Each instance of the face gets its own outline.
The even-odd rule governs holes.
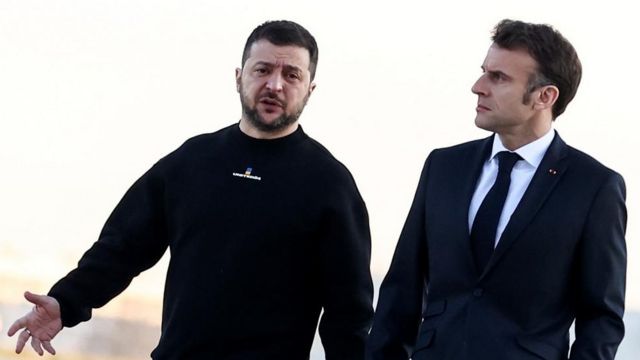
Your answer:
[[[476,109],[477,115],[475,120],[476,126],[486,130],[498,133],[501,137],[521,138],[522,142],[527,143],[526,137],[529,137],[538,130],[541,121],[538,108],[533,100],[535,91],[529,95],[528,90],[529,79],[537,72],[537,62],[524,50],[509,50],[501,48],[494,44],[489,49],[486,57],[482,66],[483,73],[472,87],[472,92],[478,96],[478,101]]]
[[[236,69],[236,80],[243,111],[241,126],[245,126],[256,135],[274,136],[285,135],[294,131],[297,127],[297,120],[303,110],[308,98],[316,85],[311,83],[309,70],[310,58],[308,50],[302,47],[294,46],[277,46],[266,40],[259,40],[251,46],[250,54],[242,69]]]

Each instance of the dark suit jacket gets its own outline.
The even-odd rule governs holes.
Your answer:
[[[490,154],[493,137],[433,151],[426,161],[412,207],[400,237],[390,269],[382,284],[373,327],[369,337],[367,353],[369,359],[459,360],[598,359],[613,359],[624,332],[623,320],[626,261],[625,231],[626,225],[625,186],[622,177],[587,155],[566,145],[557,134],[554,139],[510,220],[486,269],[480,275],[475,268],[471,251],[468,224],[468,208],[484,162]],[[575,318],[576,339],[570,350],[568,330]]]

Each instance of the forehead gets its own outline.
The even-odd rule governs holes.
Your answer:
[[[499,47],[495,44],[492,44],[489,49],[483,64],[484,71],[501,71],[509,75],[515,76],[523,74],[528,75],[536,72],[538,68],[538,65],[534,58],[524,49],[513,49],[511,50]]]
[[[310,58],[309,51],[305,48],[294,45],[287,45],[281,46],[273,44],[267,40],[262,39],[253,43],[250,48],[249,56],[246,61],[246,65],[250,65],[259,62],[265,62],[280,66],[285,65],[297,67],[304,70],[308,70],[310,63]]]

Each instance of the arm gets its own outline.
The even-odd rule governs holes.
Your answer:
[[[575,322],[576,339],[571,350],[570,360],[613,360],[618,346],[624,335],[623,321],[626,268],[626,256],[625,233],[626,225],[625,186],[622,177],[617,174],[612,174],[603,185],[594,199],[585,227],[577,255],[578,266],[577,271],[578,284],[576,324]]]
[[[82,257],[77,268],[55,284],[48,294],[57,300],[60,306],[62,325],[68,327],[89,319],[93,308],[101,307],[125,289],[134,277],[157,262],[167,248],[167,234],[164,216],[164,192],[162,180],[154,173],[155,167],[134,183],[117,206],[107,221],[98,240]]]
[[[322,223],[323,233],[319,239],[320,243],[319,258],[320,262],[321,301],[324,311],[319,326],[319,333],[324,347],[327,360],[358,360],[364,358],[364,347],[373,314],[372,304],[373,288],[370,271],[370,259],[371,247],[368,217],[365,205],[351,180],[350,192],[342,194],[341,199],[334,204]]]
[[[92,309],[102,306],[125,289],[134,277],[157,262],[167,247],[166,233],[164,219],[162,182],[154,176],[152,169],[134,184],[127,192],[106,223],[98,240],[82,257],[77,268],[56,283],[47,295],[36,295],[26,291],[25,298],[36,306],[29,313],[14,322],[7,333],[11,337],[22,328],[16,344],[16,352],[21,353],[27,341],[31,338],[31,345],[39,355],[43,355],[43,349],[54,355],[55,351],[50,342],[64,326],[70,327],[90,318]]]
[[[420,324],[425,283],[427,276],[427,255],[425,227],[425,201],[426,197],[425,186],[429,160],[427,158],[412,205],[399,239],[390,268],[381,286],[372,330],[367,345],[367,359],[374,360],[407,360],[412,353]]]

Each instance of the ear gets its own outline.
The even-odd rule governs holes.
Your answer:
[[[236,68],[235,71],[236,84],[236,88],[238,92],[240,91],[240,87],[242,74],[242,69],[240,68]]]
[[[534,102],[534,107],[540,110],[547,109],[551,109],[557,100],[559,95],[559,89],[554,85],[547,85],[542,87],[536,91],[538,94]]]
[[[313,91],[314,91],[316,87],[316,83],[312,82],[311,81],[309,88],[308,96],[310,96]]]

